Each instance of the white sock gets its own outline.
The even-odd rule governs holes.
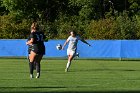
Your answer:
[[[68,69],[70,66],[71,62],[69,60],[66,67]]]

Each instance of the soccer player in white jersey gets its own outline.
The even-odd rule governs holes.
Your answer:
[[[64,49],[64,48],[67,44],[68,42],[69,44],[67,49],[68,61],[68,62],[66,66],[65,72],[68,72],[69,68],[71,64],[72,60],[76,55],[77,46],[78,40],[82,40],[81,41],[89,46],[92,46],[83,39],[78,36],[75,31],[71,31],[70,34],[70,35],[64,44],[62,48],[63,51]]]

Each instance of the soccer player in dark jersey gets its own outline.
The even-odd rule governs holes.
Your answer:
[[[27,58],[29,61],[30,62],[29,58],[32,47],[32,45],[28,45],[28,57]],[[30,39],[31,41],[31,39],[30,35],[27,39],[27,43]],[[36,62],[34,62],[34,69],[36,69]]]
[[[46,38],[43,32],[39,31],[39,24],[38,26],[37,22],[33,22],[31,26],[31,34],[30,34],[27,42],[25,43],[30,46],[29,47],[28,51],[30,55],[29,54],[29,59],[30,63],[29,61],[30,73],[30,78],[31,78],[35,77],[33,75],[34,66],[34,62],[36,62],[36,67],[37,73],[36,78],[39,78],[40,76],[40,62],[42,58],[45,53],[45,49],[44,40]]]

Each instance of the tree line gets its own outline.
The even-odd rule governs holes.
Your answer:
[[[139,39],[140,37],[140,4],[139,0],[0,0],[0,39],[23,39],[27,38],[29,33],[30,33],[30,26],[33,21],[38,21],[40,25],[41,30],[45,32],[45,33],[48,37],[48,39],[63,39],[67,38],[68,35],[70,30],[74,30],[83,37],[87,39]]]

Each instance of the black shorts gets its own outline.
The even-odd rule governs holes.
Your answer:
[[[45,55],[45,45],[39,45],[33,44],[35,45],[30,45],[28,48],[28,52],[30,55],[31,50],[32,51],[39,55]]]
[[[32,49],[32,46],[30,44],[28,47],[28,53],[29,55]]]

